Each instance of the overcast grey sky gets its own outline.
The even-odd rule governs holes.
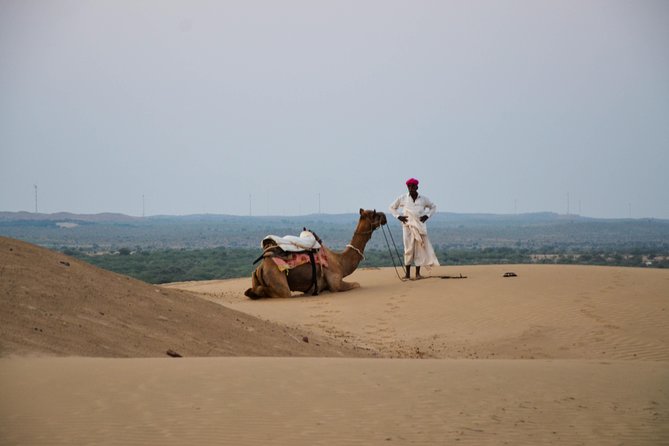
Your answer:
[[[549,211],[599,217],[669,217],[669,0],[363,1],[44,1],[0,0],[0,211],[35,211],[35,184],[39,212],[116,212],[138,215],[182,214],[292,215],[319,212],[330,213],[356,212],[359,207],[385,210],[411,176],[421,180],[420,191],[432,199],[440,211],[501,213]]]

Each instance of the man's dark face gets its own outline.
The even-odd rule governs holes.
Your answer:
[[[412,195],[416,193],[418,189],[418,185],[411,183],[413,184],[408,184],[407,186],[409,193],[413,194]]]

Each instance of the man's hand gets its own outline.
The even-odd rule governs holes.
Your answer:
[[[401,222],[406,223],[408,221],[408,217],[404,216],[399,216],[397,217]]]
[[[425,222],[429,217],[426,215],[424,215],[420,217],[420,221],[423,222]]]

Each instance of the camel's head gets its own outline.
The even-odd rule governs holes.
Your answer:
[[[369,222],[371,231],[372,231],[387,223],[387,218],[383,212],[378,212],[375,210],[365,210],[361,208],[360,210],[361,220],[365,220]]]

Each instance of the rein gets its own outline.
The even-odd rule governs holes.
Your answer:
[[[399,280],[403,281],[407,280],[402,277],[398,271],[398,266],[402,266],[402,258],[399,253],[398,248],[391,231],[388,225],[379,225],[382,230],[394,269]],[[368,231],[354,231],[354,234],[365,235],[371,234],[374,230],[378,228],[374,228],[372,222],[372,228]],[[345,245],[354,249],[361,256],[364,261],[365,258],[362,252],[355,247],[349,244],[350,245]],[[397,260],[397,266],[395,260],[391,247],[391,242],[392,242]],[[391,241],[390,242],[386,233],[386,229],[388,233]]]
[[[386,230],[382,226],[382,231],[386,242],[393,265],[395,271],[397,276],[401,281],[405,281],[406,279],[402,277],[399,273],[397,269],[398,267],[395,263],[395,258],[391,249],[390,243],[386,234]],[[395,250],[395,254],[397,255],[398,265],[402,265],[402,260],[400,255],[398,249],[391,232],[390,228],[387,228],[388,233],[392,242],[392,244]]]

